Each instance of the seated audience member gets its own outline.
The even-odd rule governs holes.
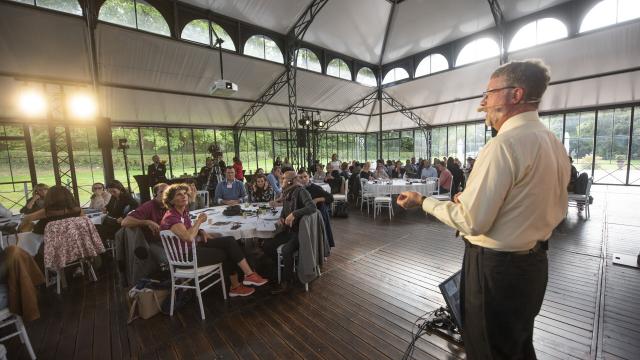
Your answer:
[[[271,172],[267,177],[267,181],[268,181],[270,186],[273,190],[275,194],[276,199],[277,198],[281,195],[282,191],[280,183],[280,178],[282,175],[281,167],[278,165],[274,165],[274,166]]]
[[[66,187],[59,185],[55,185],[49,189],[45,198],[44,208],[36,212],[25,216],[23,221],[32,221],[39,220],[33,227],[33,233],[43,235],[46,226],[49,222],[83,215],[82,210],[76,203],[74,196]]]
[[[233,205],[243,203],[246,197],[246,191],[243,183],[235,179],[235,172],[234,167],[228,166],[225,171],[225,179],[217,185],[214,198],[214,204],[219,205]]]
[[[290,169],[293,169],[293,166],[290,161],[288,157],[285,157],[283,163],[282,161],[281,169],[282,167],[283,171],[286,171]]]
[[[233,167],[235,171],[235,178],[239,181],[243,182],[244,180],[244,173],[243,166],[241,161],[238,157],[234,157],[233,160]]]
[[[39,183],[35,186],[33,190],[33,196],[27,200],[26,204],[20,211],[20,213],[29,214],[38,211],[44,207],[44,200],[46,195],[49,188],[46,184]]]
[[[107,215],[103,220],[103,224],[98,227],[102,240],[113,239],[114,234],[120,229],[122,221],[129,211],[136,209],[138,207],[138,203],[124,187],[120,181],[115,180],[107,184],[107,191],[111,194],[111,198],[106,207]]]
[[[574,192],[575,190],[575,183],[578,177],[578,172],[576,168],[573,164],[573,160],[571,156],[568,156],[571,168],[570,179],[570,181],[567,188],[568,192]]]
[[[341,165],[340,170],[340,176],[347,180],[350,178],[351,174],[349,171],[349,166],[347,162],[343,162]]]
[[[449,157],[447,164],[447,169],[449,170],[453,177],[451,188],[451,194],[452,198],[458,193],[460,188],[464,187],[464,173],[456,163],[454,158]]]
[[[274,167],[276,166],[280,167],[282,166],[282,162],[280,158],[280,156],[277,156],[275,160],[274,161]]]
[[[12,212],[1,204],[0,205],[0,218],[10,218],[13,216]]]
[[[330,205],[333,201],[333,197],[331,193],[327,192],[320,186],[310,181],[309,173],[302,167],[298,172],[298,177],[297,179],[298,183],[308,191],[313,201],[317,208],[321,213],[325,224],[325,230],[328,242],[331,248],[335,246],[335,245],[330,224],[330,218],[329,213]]]
[[[382,164],[378,164],[376,171],[373,176],[375,178],[373,179],[382,180],[389,180],[390,178],[388,174],[384,165]]]
[[[264,170],[262,168],[258,168],[255,173],[255,175],[264,175]]]
[[[165,189],[163,196],[163,201],[167,210],[160,223],[160,230],[170,230],[184,242],[197,242],[197,258],[199,266],[204,266],[222,263],[225,274],[228,274],[231,281],[231,287],[229,293],[229,297],[246,296],[251,295],[255,290],[244,285],[261,286],[269,282],[252,270],[245,258],[243,251],[233,237],[220,237],[216,238],[200,230],[200,226],[207,221],[206,213],[200,213],[193,224],[190,218],[188,208],[188,187],[182,184],[174,184]],[[244,274],[244,281],[239,283],[237,271],[238,267]]]
[[[198,191],[194,182],[192,181],[187,181],[186,183],[189,188],[189,210],[192,211],[202,209],[206,207],[206,202],[203,196],[198,194]]]
[[[468,157],[467,160],[467,167],[466,169],[469,174],[470,174],[473,169],[473,168],[475,161],[472,157]]]
[[[442,162],[438,162],[437,167],[440,173],[439,178],[439,190],[441,194],[450,193],[453,180],[453,177],[450,171],[446,168]]]
[[[370,179],[371,175],[371,164],[368,160],[363,166],[363,167],[360,173],[360,178],[363,179]]]
[[[153,188],[154,198],[142,204],[134,210],[128,213],[121,223],[121,227],[141,227],[146,240],[150,242],[159,240],[159,235],[160,223],[166,211],[163,201],[163,193],[169,185],[165,183],[158,183]]]
[[[317,164],[316,166],[316,170],[313,176],[313,181],[316,182],[323,182],[325,179],[327,175],[324,170],[324,165],[320,164]]]
[[[274,200],[274,194],[273,190],[269,185],[265,176],[263,174],[259,175],[255,175],[253,181],[252,185],[249,190],[249,201],[254,203],[261,202],[269,202]]]
[[[432,178],[437,178],[438,176],[437,170],[433,167],[432,168],[431,164],[429,160],[426,159],[422,161],[420,176],[421,179]]]
[[[26,321],[31,321],[40,318],[37,289],[36,287],[44,283],[44,277],[34,258],[18,246],[10,245],[4,249],[0,249],[0,309],[8,308],[11,313],[21,316]]]
[[[345,179],[341,176],[339,170],[333,170],[331,173],[326,176],[325,181],[330,187],[331,189],[331,193],[334,194],[344,194],[343,184],[346,183]]]
[[[411,164],[411,160],[406,160],[405,167],[404,166],[405,173],[408,178],[416,178],[418,177],[417,170],[418,170],[416,165],[412,163]]]
[[[404,178],[403,177],[405,173],[405,169],[402,168],[402,164],[401,161],[396,161],[395,166],[392,171],[391,176],[391,178],[398,179]]]
[[[280,245],[285,244],[282,250],[282,255],[284,268],[282,272],[282,283],[271,293],[278,294],[290,291],[290,284],[293,280],[293,256],[299,247],[298,238],[299,222],[303,216],[312,214],[316,211],[316,207],[308,191],[301,186],[296,180],[296,173],[292,171],[288,171],[282,177],[283,199],[283,207],[280,218],[280,225],[284,227],[284,231],[280,232],[274,239],[265,239],[264,246],[264,254],[275,260],[277,259],[277,249]]]
[[[101,211],[105,211],[106,207],[110,200],[111,196],[112,195],[105,190],[104,184],[97,182],[92,185],[92,194],[90,199],[90,203],[89,208]]]

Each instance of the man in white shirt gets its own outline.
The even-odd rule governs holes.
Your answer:
[[[567,203],[566,185],[569,180],[569,165],[564,147],[540,121],[536,110],[549,81],[549,70],[540,60],[512,61],[500,67],[492,75],[478,110],[486,113],[486,124],[496,129],[499,134],[487,143],[478,156],[464,192],[459,194],[451,201],[442,202],[422,197],[420,193],[408,192],[399,195],[398,204],[406,208],[422,205],[422,209],[463,234],[466,244],[460,288],[463,331],[467,359],[536,359],[532,341],[534,320],[541,307],[546,289],[548,270],[546,243],[553,230],[564,219]]]

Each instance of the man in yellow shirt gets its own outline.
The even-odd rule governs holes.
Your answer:
[[[487,143],[478,156],[464,192],[459,194],[451,201],[441,202],[414,192],[401,193],[397,204],[406,208],[422,206],[423,210],[461,232],[466,244],[462,274],[461,297],[463,336],[468,359],[536,359],[532,341],[534,320],[540,310],[546,289],[548,270],[546,243],[553,230],[564,218],[567,205],[567,189],[570,168],[564,147],[540,121],[536,110],[550,79],[548,68],[539,60],[513,61],[500,67],[492,74],[478,111],[486,112],[486,124],[496,129],[499,134]]]

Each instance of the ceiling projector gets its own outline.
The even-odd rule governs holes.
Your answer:
[[[230,81],[224,80],[216,80],[210,89],[208,93],[212,96],[229,96],[235,94],[238,90],[238,85]]]

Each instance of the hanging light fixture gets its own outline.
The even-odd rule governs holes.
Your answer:
[[[72,117],[80,119],[90,119],[95,117],[97,112],[97,106],[95,98],[89,94],[85,93],[76,93],[69,98],[68,105],[69,112]]]
[[[25,87],[25,89],[19,94],[18,101],[18,106],[21,112],[28,117],[42,117],[46,116],[47,106],[47,102],[42,92],[32,88]]]

